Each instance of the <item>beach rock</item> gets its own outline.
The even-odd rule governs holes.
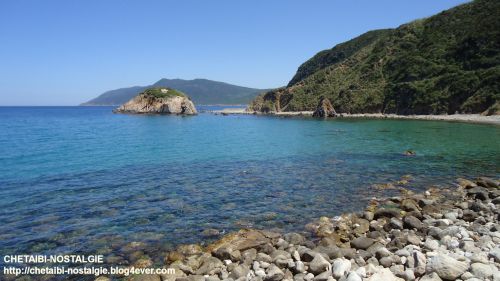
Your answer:
[[[334,278],[338,279],[342,277],[350,270],[351,266],[351,264],[349,260],[342,258],[338,258],[333,261],[332,268],[332,274]]]
[[[424,226],[424,224],[417,218],[413,216],[405,216],[403,220],[405,228],[421,230]]]
[[[323,272],[314,277],[313,281],[327,281],[331,279],[332,279],[332,275],[331,271],[326,271],[324,272]]]
[[[417,202],[416,201],[412,199],[406,198],[401,203],[401,207],[403,210],[411,212],[411,211],[415,212],[419,212],[420,209]]]
[[[234,250],[230,248],[223,247],[218,249],[217,250],[213,255],[218,258],[222,260],[226,260],[228,259],[234,261],[239,261],[241,258],[241,252],[238,250]]]
[[[218,249],[225,248],[230,251],[234,251],[239,250],[240,252],[249,249],[253,248],[257,248],[264,245],[270,243],[274,239],[278,238],[279,234],[257,230],[249,229],[244,229],[237,232],[229,234],[225,236],[221,239],[207,246],[207,250],[211,251],[212,253],[216,254]]]
[[[434,272],[423,276],[418,280],[420,281],[442,281],[442,280],[437,273]]]
[[[475,277],[484,280],[489,279],[493,277],[494,273],[498,274],[498,270],[493,266],[487,264],[479,263],[473,263],[471,266],[471,271],[474,276]]]
[[[256,258],[257,254],[257,250],[253,248],[246,250],[241,253],[241,260],[246,263],[249,264],[253,262]]]
[[[246,277],[250,270],[248,266],[244,265],[238,265],[233,269],[229,275],[229,278],[238,279],[242,277]]]
[[[407,267],[413,270],[413,271],[415,275],[420,276],[424,275],[426,272],[427,257],[422,252],[418,251],[415,250],[408,259],[407,263]]]
[[[483,200],[483,201],[488,199],[488,192],[486,188],[482,187],[475,187],[467,190],[467,195],[475,199]]]
[[[439,276],[441,278],[445,280],[455,280],[465,272],[468,268],[467,263],[459,261],[445,254],[439,254],[432,257],[428,260],[426,268],[426,272],[429,273],[436,272]]]
[[[272,261],[272,260],[271,256],[268,255],[264,253],[258,253],[256,257],[256,259],[257,261],[271,263]]]
[[[374,219],[382,218],[386,217],[385,218],[399,217],[400,215],[400,211],[396,209],[392,209],[380,208],[374,214]]]
[[[384,247],[381,247],[376,250],[376,255],[379,259],[385,257],[387,257],[393,254],[388,250],[388,249]]]
[[[331,265],[330,264],[321,254],[316,254],[314,258],[309,264],[309,271],[315,275],[326,271],[330,269]]]
[[[484,177],[479,177],[476,181],[477,185],[482,186],[488,188],[498,188],[499,186],[499,185],[498,181],[494,180],[490,178]]]
[[[273,264],[271,264],[268,268],[266,272],[266,276],[264,279],[264,280],[269,281],[279,281],[283,279],[285,274],[284,273],[282,270]]]
[[[288,233],[284,235],[284,239],[290,243],[296,245],[301,245],[304,241],[305,243],[305,237],[302,235],[298,233]]]
[[[351,248],[342,248],[340,249],[342,257],[349,259],[355,258],[354,257],[356,253],[356,250]]]
[[[223,267],[223,262],[218,259],[214,257],[208,257],[204,259],[203,260],[201,264],[201,265],[196,272],[196,274],[201,275],[213,274]]]
[[[388,224],[386,225],[388,225],[390,229],[403,229],[403,222],[401,220],[394,217],[392,218],[391,218]]]
[[[436,240],[429,238],[428,237],[424,244],[424,248],[431,251],[437,250],[439,247],[439,242]]]
[[[354,272],[350,272],[346,280],[347,281],[362,281],[362,277],[357,274],[359,273],[352,271]]]
[[[203,250],[200,245],[196,244],[189,244],[185,245],[181,245],[178,247],[177,247],[176,251],[185,256],[188,256],[200,254],[204,251]]]
[[[335,117],[337,114],[333,106],[328,98],[322,97],[321,97],[319,102],[314,112],[313,113],[313,117],[322,117],[320,118],[329,117]]]
[[[495,247],[497,248],[494,248],[490,251],[488,255],[489,257],[494,259],[495,262],[500,263],[500,247]]]
[[[375,273],[366,280],[369,281],[404,281],[404,279],[397,277],[387,268],[384,268],[378,267]]]
[[[301,261],[297,261],[296,260],[295,265],[293,269],[295,273],[301,273],[305,272],[305,266],[303,262]]]
[[[366,250],[368,248],[375,242],[375,240],[367,237],[358,237],[351,241],[351,245],[353,248]]]
[[[125,113],[142,114],[146,113],[151,114],[174,114],[193,115],[197,114],[196,108],[188,96],[176,90],[168,88],[150,88],[139,94],[112,112],[118,113]]]
[[[410,232],[407,236],[407,240],[409,244],[415,245],[419,246],[421,242],[421,238],[418,235],[411,233]]]
[[[459,185],[460,186],[467,189],[468,188],[472,188],[477,186],[477,184],[472,181],[471,181],[467,179],[462,178],[458,178],[457,181]]]

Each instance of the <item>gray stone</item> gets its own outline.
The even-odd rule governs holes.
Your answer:
[[[385,218],[399,217],[400,215],[400,211],[395,209],[390,209],[380,208],[382,209],[378,209],[374,214],[374,219],[382,218],[386,217]]]
[[[238,265],[233,269],[229,275],[229,278],[238,279],[242,277],[246,277],[250,270],[247,265]]]
[[[310,263],[309,266],[309,271],[315,275],[326,271],[330,269],[331,267],[330,263],[320,254],[318,253]]]
[[[445,254],[439,254],[432,257],[427,261],[426,272],[429,273],[436,272],[439,276],[441,278],[445,280],[455,280],[465,272],[468,268],[467,263],[458,261],[455,259]]]
[[[500,263],[500,247],[497,247],[493,249],[489,252],[488,257],[489,255],[489,257],[494,259],[496,261],[494,262]]]
[[[364,218],[369,221],[373,220],[374,218],[374,213],[369,211],[367,211],[363,213]]]
[[[407,235],[407,239],[408,243],[409,243],[413,245],[420,245],[421,241],[420,237],[412,233],[411,233]]]
[[[343,258],[338,258],[333,261],[332,268],[332,274],[334,278],[338,279],[342,277],[350,270],[351,266],[351,265],[350,261]]]
[[[442,280],[437,273],[434,272],[423,276],[418,280],[420,281],[442,281]]]
[[[377,268],[377,270],[371,277],[366,280],[368,281],[404,281],[404,279],[396,277],[388,268]]]
[[[362,277],[357,274],[357,273],[353,271],[354,272],[350,272],[346,280],[347,281],[362,281]]]
[[[303,262],[301,261],[297,261],[296,260],[294,269],[295,273],[301,273],[305,272],[305,266]]]
[[[405,216],[403,220],[405,228],[421,230],[423,227],[424,229],[424,224],[417,218],[415,216],[411,216],[411,215],[409,216]]]
[[[366,250],[368,248],[375,242],[375,240],[365,237],[358,237],[351,241],[351,245],[353,248]]]
[[[256,249],[252,248],[247,250],[246,250],[241,253],[241,260],[248,263],[251,262],[252,262],[256,259],[257,253]]]
[[[201,265],[196,272],[197,275],[211,275],[213,274],[219,269],[223,266],[223,263],[218,259],[214,257],[208,257],[204,259],[203,260]]]
[[[407,268],[401,276],[398,277],[400,277],[407,281],[411,281],[415,280],[415,275],[413,271],[414,270],[408,269]]]
[[[499,186],[499,185],[498,181],[494,180],[490,178],[484,177],[479,177],[476,181],[477,185],[482,186],[488,188],[498,188]]]
[[[480,279],[484,279],[483,280],[492,278],[494,273],[495,272],[493,267],[490,265],[479,263],[473,263],[471,266],[471,271],[474,276]]]
[[[317,275],[313,280],[316,281],[325,281],[330,280],[328,279],[332,277],[332,272],[330,271],[327,271],[323,272]]]
[[[305,237],[298,233],[288,233],[284,235],[284,239],[290,243],[296,245],[301,245],[304,241],[305,243]]]
[[[392,256],[388,256],[386,257],[380,258],[379,260],[379,264],[385,267],[390,267],[393,263],[393,261]]]
[[[258,261],[262,261],[265,262],[270,263],[272,262],[272,258],[268,255],[264,253],[258,253],[256,257],[257,262]]]
[[[313,280],[314,279],[314,275],[311,273],[309,273],[304,276],[304,280]]]
[[[426,256],[422,253],[418,251],[413,251],[412,256],[412,264],[408,264],[409,267],[414,271],[415,275],[420,276],[426,273],[426,266],[427,260]]]
[[[424,248],[425,248],[432,251],[437,250],[439,247],[439,243],[438,241],[433,239],[427,238],[424,244]]]
[[[284,272],[274,264],[271,264],[268,268],[266,273],[267,273],[265,278],[263,278],[267,281],[279,281],[283,279],[284,277]]]
[[[379,258],[386,257],[392,255],[392,254],[387,248],[383,247],[382,247],[378,249],[377,248],[376,255]]]

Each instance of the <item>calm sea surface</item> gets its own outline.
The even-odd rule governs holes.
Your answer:
[[[419,191],[433,184],[449,185],[457,177],[484,175],[497,177],[500,173],[500,127],[473,124],[400,120],[324,120],[254,116],[224,116],[205,113],[193,117],[116,115],[111,113],[112,107],[0,107],[0,254],[43,253],[102,253],[126,260],[124,246],[133,241],[144,242],[144,252],[166,249],[175,244],[206,241],[208,232],[227,232],[244,227],[275,228],[285,231],[301,231],[306,223],[321,216],[331,216],[354,210],[360,210],[372,196],[381,196],[379,192],[370,185],[395,181],[406,175],[413,175],[408,187]],[[416,151],[416,156],[408,157],[401,155],[407,148]]]

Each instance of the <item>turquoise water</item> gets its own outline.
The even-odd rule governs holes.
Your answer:
[[[320,120],[304,118],[283,118],[247,115],[225,116],[203,113],[194,117],[118,115],[111,113],[111,107],[0,107],[0,254],[27,253],[104,253],[128,260],[122,247],[132,241],[144,242],[144,253],[161,251],[179,243],[199,242],[217,238],[217,234],[207,239],[204,230],[214,229],[222,233],[244,227],[273,228],[284,231],[301,230],[308,221],[324,215],[331,216],[344,212],[360,210],[372,196],[382,196],[381,192],[369,187],[373,184],[394,181],[408,174],[414,176],[407,187],[418,191],[432,184],[449,184],[458,176],[498,176],[500,171],[500,128],[490,125],[404,120]],[[401,154],[409,148],[418,154],[412,158]]]

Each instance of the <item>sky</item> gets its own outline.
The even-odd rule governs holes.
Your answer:
[[[149,85],[162,78],[177,78],[186,79],[203,78],[256,88],[272,88],[286,85],[300,65],[316,53],[373,29],[393,28],[412,20],[427,17],[467,1],[461,0],[354,0],[255,0],[251,1],[219,0],[208,1],[202,0],[135,0],[73,0],[0,0],[0,105],[75,105],[93,98],[108,90],[137,85]]]

